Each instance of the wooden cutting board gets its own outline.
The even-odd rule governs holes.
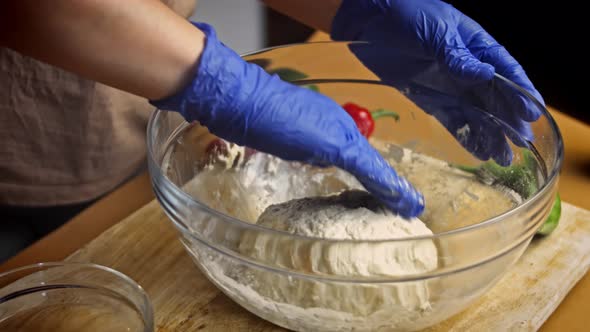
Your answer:
[[[66,261],[91,262],[109,266],[128,275],[145,288],[151,299],[155,313],[156,330],[162,332],[177,331],[284,331],[244,310],[215,288],[196,267],[181,245],[176,232],[155,200],[114,226],[90,243],[70,256]],[[573,286],[586,272],[590,264],[590,212],[565,203],[563,203],[561,224],[553,234],[547,238],[534,240],[521,259],[494,288],[467,310],[436,326],[429,328],[429,332],[442,331],[535,331],[541,326]]]

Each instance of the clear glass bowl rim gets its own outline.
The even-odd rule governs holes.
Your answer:
[[[75,267],[85,268],[102,271],[111,274],[133,287],[134,291],[141,297],[143,308],[138,308],[140,311],[146,327],[145,331],[152,331],[154,322],[153,307],[146,291],[136,282],[128,276],[119,271],[109,267],[93,263],[67,262],[43,262],[32,264],[19,267],[0,273],[0,280],[11,275],[30,270],[33,272],[40,271],[44,268]]]
[[[554,119],[543,104],[528,92],[515,83],[495,72],[493,80],[500,80],[519,91],[537,106],[543,112],[540,118],[546,117],[555,138],[557,147],[555,162],[546,182],[533,196],[515,208],[479,223],[430,235],[388,239],[370,240],[352,240],[328,239],[310,236],[297,235],[284,231],[276,230],[246,222],[213,209],[188,194],[167,178],[162,170],[161,165],[157,162],[155,157],[154,142],[152,142],[152,134],[160,114],[167,112],[156,108],[150,116],[147,129],[147,145],[148,163],[152,164],[151,170],[155,170],[157,174],[150,174],[153,183],[156,176],[182,196],[183,200],[188,201],[222,221],[235,225],[241,228],[249,229],[268,234],[278,234],[282,237],[303,240],[321,241],[327,244],[348,243],[388,243],[395,242],[400,243],[418,241],[441,239],[481,229],[503,221],[510,220],[512,216],[530,208],[536,204],[547,192],[551,190],[557,181],[563,160],[564,153],[562,136]],[[343,42],[321,41],[310,43],[295,43],[266,48],[243,54],[242,57],[250,56],[282,48],[323,44],[349,44],[354,43],[369,44],[365,42]],[[200,241],[200,239],[183,224],[172,220],[184,232]],[[190,123],[184,123],[173,131],[177,132],[185,128]],[[358,81],[353,79],[345,79],[347,83]],[[338,82],[338,79],[329,79],[329,81]],[[365,83],[370,81],[365,79],[360,81]],[[372,81],[377,84],[382,84],[377,80]]]

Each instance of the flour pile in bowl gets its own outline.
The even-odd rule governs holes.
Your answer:
[[[245,234],[240,245],[240,252],[253,259],[299,272],[321,275],[346,276],[351,278],[382,276],[400,276],[424,273],[437,268],[437,250],[432,241],[418,241],[411,243],[379,242],[356,243],[352,242],[328,243],[317,242],[308,246],[296,241],[286,241],[270,234]],[[268,207],[259,218],[257,223],[262,226],[299,235],[344,240],[373,240],[399,238],[433,234],[419,219],[406,220],[387,211],[366,192],[354,190],[332,196],[297,199]],[[260,272],[257,276],[258,293],[280,302],[295,303],[307,308],[322,308],[363,317],[385,309],[395,309],[405,319],[403,312],[409,310],[419,312],[429,309],[428,290],[425,283],[416,283],[391,287],[364,287],[361,293],[358,288],[342,284],[321,284],[303,280],[289,280],[277,275]]]
[[[425,280],[371,284],[324,281],[321,277],[338,277],[350,279],[400,277],[425,274],[438,268],[446,248],[438,248],[434,240],[428,238],[439,223],[445,227],[456,221],[452,216],[473,215],[483,219],[491,217],[501,208],[509,209],[516,204],[515,198],[505,192],[480,183],[470,175],[451,169],[447,163],[404,149],[399,148],[388,159],[400,174],[404,175],[424,193],[427,203],[424,223],[418,219],[405,220],[386,210],[362,189],[361,185],[348,173],[334,168],[322,169],[284,161],[266,154],[256,153],[236,167],[212,167],[204,170],[184,186],[184,190],[203,203],[225,214],[278,231],[314,238],[308,241],[278,236],[272,232],[245,231],[239,238],[236,246],[242,256],[267,266],[312,277],[293,276],[243,265],[229,268],[221,263],[215,267],[214,258],[203,264],[208,266],[206,271],[218,284],[246,307],[264,308],[270,321],[290,321],[283,326],[315,326],[322,330],[338,330],[355,325],[357,330],[370,331],[385,327],[403,330],[415,328],[416,320],[424,321],[431,311],[433,283]],[[421,236],[427,238],[413,241],[378,241]],[[236,165],[230,148],[230,156],[222,161],[227,165]],[[496,202],[491,210],[483,199]],[[326,242],[322,239],[345,240],[338,242]],[[381,151],[387,157],[389,146]],[[466,217],[457,222],[471,222]],[[353,241],[370,240],[361,244]],[[237,159],[244,153],[235,153]],[[216,257],[208,252],[206,257]],[[440,216],[448,220],[432,218]]]
[[[392,213],[383,207],[368,193],[358,190],[347,190],[337,195],[297,199],[269,206],[258,219],[257,224],[269,228],[287,232],[291,234],[327,239],[350,240],[374,240],[399,239],[433,234],[418,218],[404,219]],[[324,246],[310,247],[308,251],[303,248],[290,246],[283,241],[275,242],[274,234],[266,234],[252,238],[245,235],[240,247],[241,252],[250,257],[299,271],[327,275],[331,274],[343,276],[397,276],[427,272],[437,267],[437,257],[436,248],[431,241],[418,241],[412,245],[388,242],[367,243],[362,245],[351,243],[328,244]]]

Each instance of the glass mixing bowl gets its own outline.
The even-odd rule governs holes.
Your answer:
[[[462,147],[440,122],[412,102],[410,89],[397,90],[379,79],[350,52],[353,44],[329,42],[294,45],[269,49],[244,56],[246,60],[254,62],[296,84],[318,90],[341,104],[352,102],[372,110],[383,109],[395,111],[399,118],[378,118],[371,143],[426,196],[426,211],[421,217],[433,234],[412,237],[374,240],[327,239],[297,235],[256,225],[256,218],[267,205],[302,196],[337,193],[354,182],[342,171],[312,167],[283,161],[267,162],[273,158],[262,153],[225,144],[196,123],[188,124],[176,113],[157,110],[152,116],[148,130],[149,170],[157,199],[178,231],[183,244],[195,263],[214,284],[232,299],[251,312],[278,325],[295,330],[334,331],[399,331],[416,330],[436,324],[465,309],[498,281],[506,270],[519,258],[549,213],[556,192],[563,151],[560,133],[546,109],[518,86],[500,76],[454,94],[441,80],[431,79],[420,93],[428,100],[445,100],[448,105],[460,105],[476,116],[497,121],[475,97],[485,95],[488,106],[505,99],[508,92],[520,97],[513,100],[538,109],[543,116],[531,125],[535,137],[526,150],[511,144],[516,168],[503,169],[504,180],[492,171],[471,173],[458,170],[455,165],[474,167],[491,164],[476,159]],[[377,251],[388,257],[397,252],[410,254],[409,261],[420,255],[429,255],[430,265],[412,272],[382,274],[360,273],[351,275],[320,266],[318,259],[335,259],[380,260],[372,256]],[[251,194],[273,188],[264,199]],[[521,191],[525,177],[527,189],[534,188],[527,195]],[[251,166],[257,160],[263,164]]]
[[[72,332],[116,331],[127,332],[153,332],[153,316],[151,304],[144,290],[128,277],[117,271],[100,265],[83,263],[40,263],[19,268],[0,274],[0,331],[26,332],[49,331]]]

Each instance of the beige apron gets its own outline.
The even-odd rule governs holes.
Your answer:
[[[154,108],[144,99],[83,78],[32,59],[10,50],[0,48],[0,205],[37,206],[49,206],[83,202],[97,197],[111,190],[121,183],[144,165],[146,156],[145,135],[147,119]],[[177,12],[187,17],[191,15],[195,4],[195,0],[166,0],[167,4]]]

